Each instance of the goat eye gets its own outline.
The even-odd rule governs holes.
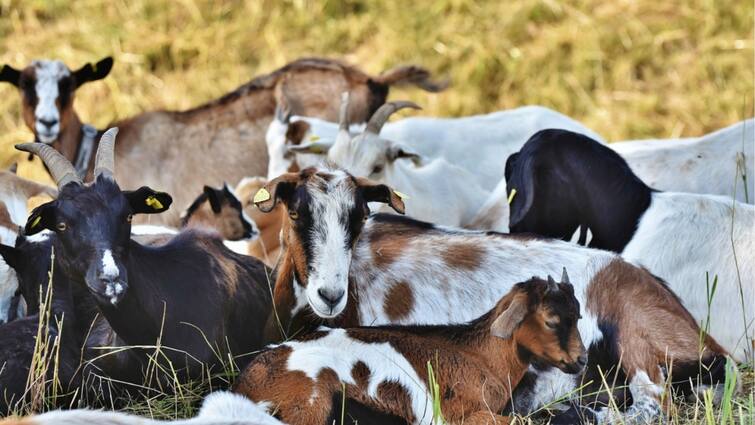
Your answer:
[[[289,216],[292,220],[296,220],[300,217],[299,216],[298,212],[294,211],[289,211]]]
[[[67,224],[63,222],[61,222],[56,225],[56,229],[61,232],[66,230],[67,228]]]
[[[384,167],[382,166],[384,165],[376,165],[373,169],[372,174],[376,174],[382,172]]]
[[[546,322],[546,326],[551,329],[557,329],[558,325],[558,323],[556,322]]]
[[[133,216],[134,215],[131,214],[127,215],[126,220],[127,223],[131,223],[133,218]]]

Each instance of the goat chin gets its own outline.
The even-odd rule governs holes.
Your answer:
[[[174,421],[159,421],[118,412],[94,410],[58,410],[35,416],[23,418],[10,418],[0,421],[0,425],[87,425],[95,423],[105,425],[156,425],[170,423],[176,425],[283,425],[283,423],[269,414],[265,403],[255,403],[240,395],[227,392],[217,392],[207,396],[197,417],[189,419]]]

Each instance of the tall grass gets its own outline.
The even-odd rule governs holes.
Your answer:
[[[575,117],[610,140],[698,135],[741,120],[742,96],[751,105],[753,89],[753,2],[737,0],[676,0],[659,2],[648,0],[580,0],[565,2],[554,0],[438,0],[431,2],[412,2],[353,0],[248,0],[114,0],[0,0],[0,62],[20,67],[37,57],[61,58],[73,68],[110,54],[117,60],[110,78],[85,86],[78,93],[77,107],[86,121],[100,126],[145,110],[164,108],[185,108],[215,98],[260,73],[269,71],[305,54],[343,58],[374,74],[401,63],[420,63],[439,75],[450,77],[454,85],[442,94],[428,94],[413,90],[396,90],[391,97],[416,100],[428,115],[464,115],[529,104],[543,104]],[[21,156],[12,151],[11,145],[30,138],[20,118],[18,95],[5,83],[0,86],[0,167]]]

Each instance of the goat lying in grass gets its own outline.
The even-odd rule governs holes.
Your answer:
[[[307,336],[286,342],[259,355],[240,376],[234,390],[265,406],[285,423],[315,425],[325,423],[333,408],[332,401],[341,399],[336,394],[345,390],[345,397],[400,417],[412,424],[430,424],[438,420],[433,411],[433,392],[443,396],[440,404],[443,418],[451,424],[477,424],[508,421],[497,415],[509,401],[512,392],[533,362],[546,367],[557,367],[567,373],[580,372],[587,361],[577,326],[580,308],[568,279],[559,285],[549,277],[549,281],[534,279],[516,285],[487,313],[466,325],[373,327],[342,329],[321,329]],[[435,390],[429,379],[428,364],[432,365],[433,379],[440,386]]]
[[[20,145],[22,149],[33,151],[43,159],[61,189],[58,199],[34,209],[26,225],[24,233],[31,235],[46,229],[54,231],[49,243],[56,249],[55,270],[70,279],[75,294],[95,305],[89,316],[101,313],[124,346],[149,347],[157,344],[163,348],[156,362],[172,371],[180,379],[202,376],[223,366],[232,357],[242,366],[248,359],[248,354],[262,346],[262,325],[269,314],[269,272],[260,261],[228,251],[219,238],[197,231],[183,232],[164,245],[153,247],[142,246],[130,239],[132,214],[156,213],[167,209],[171,202],[170,196],[144,187],[132,192],[121,191],[112,175],[115,129],[104,134],[97,151],[95,181],[86,185],[80,180],[71,164],[51,147],[42,144]],[[151,349],[135,348],[129,355],[137,358],[139,367],[123,366],[114,358],[116,372],[129,377],[129,382],[144,382],[143,368],[149,368]],[[89,325],[91,317],[76,317]],[[112,341],[107,346],[120,345]]]
[[[275,314],[268,322],[268,335],[293,334],[302,327],[312,329],[323,321],[341,327],[392,324],[441,324],[467,322],[491,308],[493,302],[511,289],[514,283],[542,273],[559,273],[564,265],[574,280],[576,296],[581,305],[583,317],[578,326],[588,347],[590,362],[585,373],[574,379],[557,370],[539,369],[514,399],[518,412],[529,412],[566,394],[590,406],[607,404],[612,396],[621,408],[631,403],[624,414],[626,420],[651,420],[661,414],[662,387],[668,378],[678,390],[689,392],[705,384],[723,383],[727,352],[710,337],[703,336],[696,322],[665,284],[642,268],[627,263],[614,253],[585,248],[559,241],[534,239],[529,237],[451,229],[391,215],[369,215],[368,202],[384,202],[403,213],[403,200],[388,187],[362,178],[356,178],[340,170],[306,169],[299,173],[289,173],[272,180],[256,198],[261,211],[270,211],[281,202],[289,215],[283,226],[284,253],[279,267],[274,296]],[[609,372],[608,382],[629,383],[629,391],[594,398],[573,393],[585,382],[584,395],[601,390],[601,372]],[[607,420],[612,413],[596,407],[594,414]]]
[[[516,153],[509,158],[505,167],[509,192],[516,190],[511,206],[510,226],[512,233],[525,232],[569,240],[580,227],[583,241],[593,248],[605,249],[620,253],[628,260],[647,267],[650,271],[666,280],[695,318],[739,361],[752,360],[752,345],[755,340],[755,264],[751,255],[755,250],[755,207],[722,196],[656,191],[640,180],[622,157],[611,149],[583,135],[564,130],[547,130],[537,133]],[[712,294],[714,280],[718,282]]]

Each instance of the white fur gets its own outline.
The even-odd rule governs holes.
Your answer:
[[[367,343],[350,338],[344,329],[327,330],[327,335],[314,340],[301,342],[293,341],[281,344],[293,348],[286,367],[291,371],[300,371],[315,381],[323,369],[329,369],[335,372],[339,380],[347,384],[357,385],[351,373],[355,363],[362,361],[370,371],[367,393],[372,398],[378,398],[377,390],[381,383],[394,382],[402,386],[411,400],[411,408],[418,424],[432,424],[432,399],[425,384],[405,357],[398,352],[388,343]]]
[[[660,190],[733,196],[740,202],[755,203],[755,120],[749,119],[698,138],[622,142],[609,145],[626,159],[633,171],[648,185]],[[749,200],[745,200],[745,192],[741,174],[737,172],[737,161],[746,169]]]
[[[651,381],[649,377],[645,371],[637,371],[630,381],[629,387],[633,400],[633,404],[623,413],[617,412],[610,407],[602,408],[595,413],[599,424],[603,423],[644,424],[658,423],[658,418],[662,413],[660,402],[660,397],[663,393],[663,388],[655,383]]]
[[[133,225],[131,229],[132,235],[161,235],[165,234],[174,235],[180,233],[176,229],[164,226],[154,225]]]
[[[19,285],[16,273],[4,260],[0,255],[0,323],[5,323],[8,319],[11,301]]]
[[[36,60],[31,63],[35,70],[36,82],[35,90],[37,97],[37,104],[34,111],[35,121],[35,129],[39,140],[45,143],[52,143],[58,136],[60,129],[60,113],[56,104],[56,101],[59,95],[58,82],[62,78],[70,75],[70,71],[65,64],[60,61],[42,60]],[[49,122],[54,121],[56,124],[51,127],[44,125],[40,120],[44,120]]]
[[[312,191],[311,214],[316,218],[314,227],[311,232],[313,255],[310,261],[312,269],[307,278],[306,295],[310,304],[317,314],[326,317],[334,317],[342,311],[346,304],[347,297],[343,296],[333,309],[323,300],[318,293],[321,289],[333,293],[345,293],[348,287],[348,278],[351,259],[351,251],[347,239],[347,229],[344,225],[348,218],[348,212],[353,206],[353,196],[351,188],[343,183],[350,178],[341,171],[332,171],[333,177],[326,185],[326,192]]]
[[[114,260],[111,250],[107,249],[103,252],[102,259],[102,277],[109,279],[115,279],[119,277],[119,270]]]
[[[651,204],[642,217],[631,240],[622,253],[623,257],[646,267],[654,274],[665,279],[700,325],[710,317],[710,334],[739,361],[745,361],[747,353],[752,360],[751,346],[755,334],[755,266],[752,254],[755,250],[755,207],[721,196],[663,192],[652,194]],[[706,279],[706,271],[712,286],[714,276],[718,276],[717,288],[708,314]],[[744,297],[742,302],[740,294],[740,278]],[[738,262],[739,274],[735,260],[735,255]]]
[[[209,394],[204,400],[202,406],[196,418],[207,421],[210,420],[216,420],[218,424],[227,423],[222,421],[232,419],[237,419],[260,425],[279,425],[284,424],[269,414],[271,407],[269,403],[256,403],[241,395],[225,391],[219,391]]]

